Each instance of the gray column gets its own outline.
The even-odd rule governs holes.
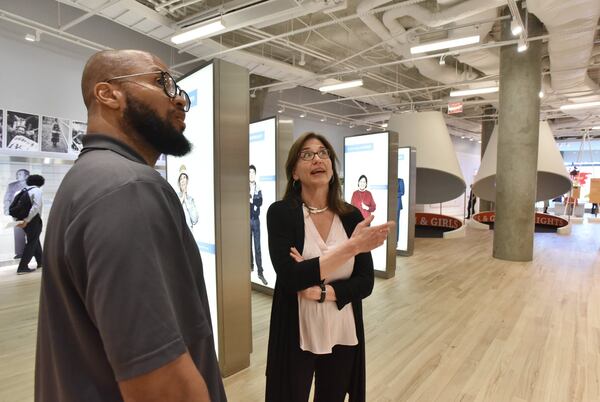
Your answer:
[[[229,376],[249,366],[252,341],[250,273],[248,267],[250,259],[250,230],[239,230],[250,227],[248,203],[247,198],[248,184],[249,132],[248,72],[245,68],[220,60],[214,60],[215,88],[214,101],[215,108],[214,131],[215,223],[218,331],[219,335],[218,354],[221,371],[224,376]]]
[[[496,216],[493,247],[493,256],[500,259],[515,261],[531,261],[533,257],[533,246],[535,202],[537,179],[537,171],[540,101],[538,96],[541,84],[541,41],[529,42],[529,49],[521,53],[517,53],[517,45],[504,46],[501,50],[500,63],[499,129],[496,182]],[[535,36],[541,34],[541,24],[535,16],[528,14],[528,36]],[[510,29],[510,19],[502,22],[502,40],[513,39]]]
[[[484,112],[484,117],[482,121],[481,138],[481,159],[482,161],[486,150],[493,131],[495,127],[495,118],[493,117],[496,113],[496,109],[491,105],[486,105]],[[480,199],[480,204],[479,210],[480,212],[489,211],[493,211],[493,202],[486,200]]]

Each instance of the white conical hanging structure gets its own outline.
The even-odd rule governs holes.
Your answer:
[[[559,151],[547,121],[541,121],[539,128],[538,165],[537,186],[536,201],[542,201],[551,199],[566,193],[570,190],[572,182],[565,166],[564,161]],[[496,190],[495,186],[497,159],[498,135],[498,126],[496,126],[491,136],[488,144],[478,172],[474,180],[473,191],[476,195],[482,199],[490,201],[495,201],[496,197]]]
[[[388,125],[388,129],[397,132],[399,136],[399,146],[410,146],[416,148],[416,164],[417,168],[416,187],[416,204],[425,204],[440,203],[454,199],[464,193],[466,185],[459,165],[455,150],[446,126],[442,113],[434,111],[416,112],[391,115]]]

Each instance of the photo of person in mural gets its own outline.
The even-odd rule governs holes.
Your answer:
[[[400,237],[400,214],[403,208],[403,204],[402,199],[405,193],[405,188],[404,179],[400,178],[398,178],[397,201],[397,217],[396,221],[397,225],[397,239],[401,238]]]
[[[249,194],[250,214],[251,243],[254,243],[254,253],[251,246],[251,259],[250,263],[252,272],[254,269],[254,262],[256,262],[258,277],[265,286],[269,284],[263,275],[262,257],[260,235],[260,208],[263,202],[262,192],[256,181],[256,167],[253,165],[249,165],[249,184],[250,190]]]
[[[366,218],[372,214],[376,209],[376,204],[374,200],[371,192],[367,190],[368,179],[365,175],[360,175],[358,182],[358,189],[352,194],[351,203],[353,205],[359,209],[363,217]]]
[[[7,113],[7,148],[17,150],[22,150],[33,151],[39,149],[38,141],[39,119],[38,115],[9,111]]]
[[[16,181],[10,182],[7,187],[4,197],[4,215],[9,216],[9,207],[17,193],[27,186],[26,181],[30,174],[29,170],[25,169],[19,169],[16,173]],[[14,246],[15,254],[14,259],[21,258],[26,242],[26,235],[24,230],[19,227],[14,227]]]
[[[71,132],[72,136],[71,143],[71,152],[76,153],[76,154],[80,152],[83,146],[82,144],[82,140],[87,130],[87,123],[74,121],[72,123],[72,128]]]
[[[44,116],[42,118],[42,138],[41,147],[42,151],[49,152],[66,153],[68,149],[69,121],[65,119],[60,119],[52,117]]]
[[[185,165],[181,165],[179,170],[180,172],[178,179],[178,184],[179,190],[178,195],[183,208],[186,221],[191,230],[198,222],[199,218],[194,198],[189,195],[188,192],[189,175],[188,174]]]

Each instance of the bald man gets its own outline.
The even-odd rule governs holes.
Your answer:
[[[177,194],[153,167],[160,153],[180,156],[190,152],[191,145],[184,135],[186,111],[190,108],[189,96],[176,85],[163,62],[149,53],[125,50],[100,52],[92,56],[85,66],[82,79],[83,98],[88,111],[88,129],[79,158],[65,177],[56,195],[46,231],[36,359],[35,401],[42,402],[142,401],[146,402],[227,401],[217,361],[200,254],[189,228]]]

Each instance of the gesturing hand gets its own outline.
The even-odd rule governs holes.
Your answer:
[[[368,252],[382,245],[386,239],[389,232],[395,225],[394,221],[389,221],[381,225],[373,226],[369,226],[375,217],[372,215],[366,218],[357,225],[350,239],[354,244],[357,250],[357,253],[361,253]]]

